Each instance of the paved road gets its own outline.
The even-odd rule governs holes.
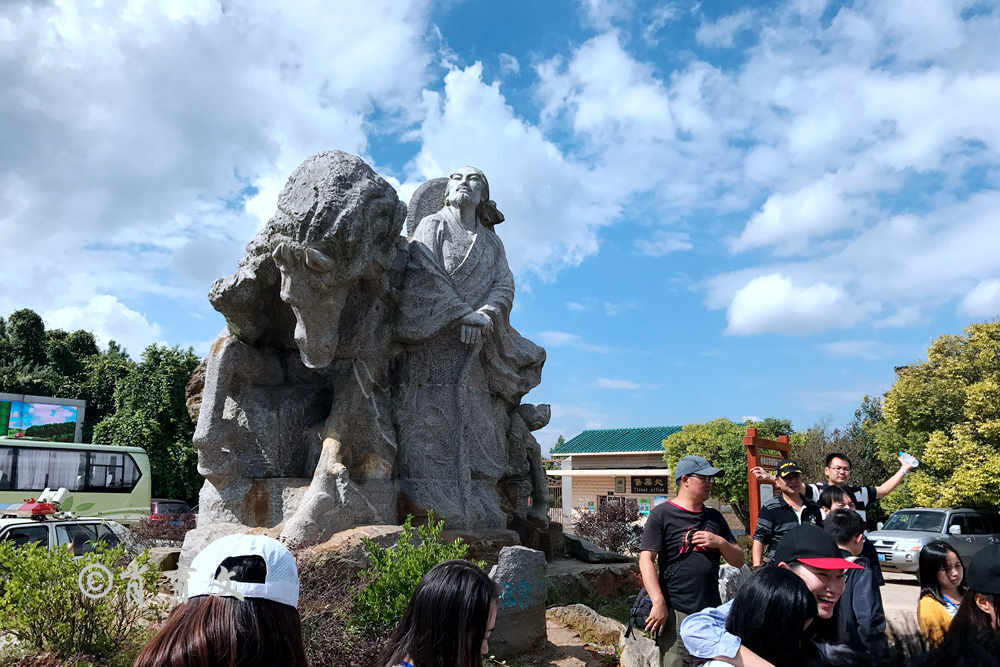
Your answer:
[[[883,571],[886,584],[881,590],[887,621],[895,626],[898,632],[908,633],[917,631],[916,612],[920,589],[915,575],[905,574]]]

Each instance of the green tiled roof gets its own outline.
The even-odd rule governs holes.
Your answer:
[[[551,450],[552,455],[576,454],[581,453],[644,452],[662,451],[662,441],[671,435],[681,430],[682,426],[664,426],[660,427],[626,428],[618,429],[585,430],[579,435]]]

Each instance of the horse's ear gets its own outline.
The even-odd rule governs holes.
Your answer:
[[[285,242],[280,242],[274,249],[271,254],[276,263],[282,264],[290,264],[293,260],[293,256],[291,250]]]
[[[313,248],[306,248],[306,263],[308,267],[314,270],[322,272],[327,272],[332,271],[335,267],[335,261],[327,255]]]

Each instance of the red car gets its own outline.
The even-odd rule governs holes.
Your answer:
[[[196,515],[185,501],[170,499],[161,499],[155,498],[151,500],[151,509],[150,520],[167,520],[174,524],[181,522],[189,522],[193,524],[196,519]]]

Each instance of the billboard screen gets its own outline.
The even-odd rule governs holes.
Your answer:
[[[62,442],[81,442],[82,426],[85,402],[80,400],[8,394],[0,394],[0,437]]]

